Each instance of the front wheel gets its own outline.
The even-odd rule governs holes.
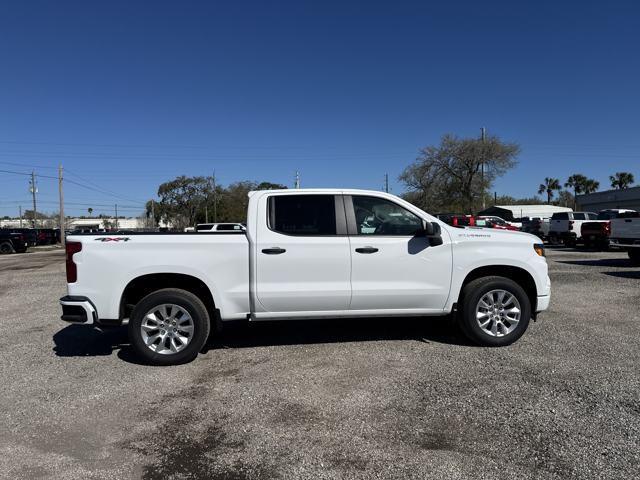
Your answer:
[[[459,324],[465,335],[472,341],[480,345],[493,347],[509,345],[519,339],[527,329],[531,315],[531,304],[527,295],[520,285],[508,278],[497,276],[477,278],[469,283],[464,287],[462,294],[462,305],[459,311]]]
[[[172,365],[186,363],[192,361],[203,347],[208,337],[210,328],[210,319],[206,308],[202,301],[193,293],[178,289],[163,289],[150,294],[142,299],[135,307],[132,313],[128,327],[129,336],[132,346],[139,355],[150,364],[159,365]]]
[[[7,254],[14,253],[14,249],[12,244],[9,242],[4,242],[0,243],[0,254]]]

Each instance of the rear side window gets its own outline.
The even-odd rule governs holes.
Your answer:
[[[598,217],[599,216],[595,213],[588,213],[587,215],[588,219],[592,220],[596,220]],[[612,217],[610,218],[615,218],[615,213],[612,213]]]
[[[336,229],[335,200],[333,195],[280,195],[269,198],[269,227],[276,232],[292,235],[319,236],[324,235],[336,235]]]
[[[585,213],[574,213],[574,217],[573,215],[574,220],[586,220],[587,218]]]
[[[568,220],[569,218],[569,214],[566,212],[561,212],[557,213],[554,213],[551,218],[553,220]]]

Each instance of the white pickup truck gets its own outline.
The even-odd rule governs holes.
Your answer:
[[[611,220],[610,229],[610,246],[614,248],[619,248],[627,251],[631,262],[635,265],[640,265],[640,212],[628,211],[616,218]]]
[[[450,227],[402,199],[379,191],[303,189],[250,192],[246,231],[227,231],[215,235],[195,233],[162,233],[117,235],[79,235],[66,238],[68,295],[61,299],[64,321],[85,324],[112,325],[127,324],[132,347],[149,363],[166,365],[186,362],[195,358],[207,340],[212,323],[219,327],[226,321],[245,319],[250,321],[334,317],[442,316],[454,312],[463,332],[475,343],[488,346],[508,345],[523,335],[532,317],[549,306],[550,283],[544,249],[537,237],[523,233],[471,227],[464,228]]]

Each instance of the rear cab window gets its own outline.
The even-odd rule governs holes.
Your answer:
[[[553,220],[569,220],[569,213],[567,212],[556,212],[558,213],[554,213],[551,218]]]

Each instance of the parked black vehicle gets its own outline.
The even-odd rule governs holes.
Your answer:
[[[28,244],[25,234],[12,232],[6,229],[2,229],[0,232],[0,254],[16,253],[20,253],[27,252]]]
[[[29,247],[35,247],[38,243],[38,234],[36,229],[28,228],[12,228],[8,229],[5,229],[9,232],[15,233],[19,233],[24,235]]]

